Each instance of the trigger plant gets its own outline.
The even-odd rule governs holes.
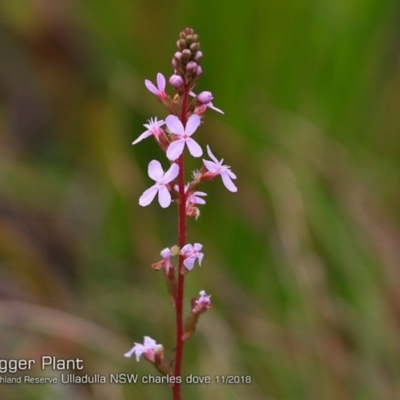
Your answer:
[[[203,72],[200,63],[203,57],[198,36],[191,28],[186,28],[181,33],[176,45],[177,49],[172,59],[173,74],[169,77],[169,83],[175,93],[169,96],[166,91],[166,79],[162,73],[157,74],[155,83],[146,79],[145,86],[165,107],[168,114],[158,121],[156,116],[143,125],[147,129],[133,142],[134,146],[146,138],[153,137],[165,155],[164,161],[151,160],[148,165],[148,176],[153,182],[151,186],[143,192],[139,199],[139,205],[143,207],[148,206],[156,197],[161,208],[168,208],[173,202],[178,209],[177,234],[177,244],[164,248],[160,253],[161,259],[152,265],[154,270],[163,272],[175,314],[175,342],[172,346],[174,357],[171,363],[164,361],[164,347],[149,336],[145,336],[143,343],[135,343],[131,350],[126,353],[126,357],[135,356],[137,361],[142,357],[154,365],[160,372],[168,377],[174,400],[181,400],[182,366],[184,343],[195,331],[200,316],[211,308],[211,296],[201,289],[198,296],[192,298],[189,315],[184,316],[184,300],[185,278],[203,264],[204,253],[202,243],[186,243],[187,223],[189,218],[197,219],[200,215],[199,205],[204,205],[206,193],[198,189],[203,182],[220,176],[225,187],[232,192],[238,191],[234,183],[236,176],[229,167],[215,157],[208,145],[206,146],[207,154],[211,160],[203,159],[199,169],[189,174],[185,169],[185,157],[189,156],[197,158],[203,157],[203,150],[197,140],[198,135],[197,131],[209,109],[224,114],[212,104],[213,96],[209,90],[196,94],[192,91]],[[191,181],[186,182],[186,176],[192,176]]]

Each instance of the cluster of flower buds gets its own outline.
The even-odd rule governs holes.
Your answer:
[[[200,65],[200,62],[203,57],[203,54],[200,50],[200,44],[198,36],[192,28],[185,28],[180,34],[180,38],[176,43],[177,51],[174,55],[172,61],[172,65],[174,69],[174,73],[171,77],[169,81],[172,87],[178,91],[182,90],[185,83],[190,86],[193,87],[196,81],[202,75],[202,69]]]
[[[174,73],[168,81],[177,92],[172,98],[166,91],[166,79],[161,73],[157,74],[156,85],[149,80],[145,80],[145,85],[150,92],[158,97],[170,114],[164,119],[151,119],[144,125],[146,129],[133,143],[134,145],[149,137],[153,137],[164,153],[170,165],[165,171],[159,160],[152,160],[148,165],[148,175],[155,183],[138,198],[140,206],[148,206],[157,197],[161,207],[166,208],[175,202],[186,216],[197,219],[200,214],[199,205],[204,205],[206,193],[198,190],[199,185],[205,181],[220,176],[225,187],[232,192],[236,192],[237,188],[233,181],[237,177],[228,166],[223,164],[223,159],[218,161],[207,144],[207,154],[211,160],[203,159],[201,168],[192,173],[192,181],[184,184],[183,157],[185,150],[193,157],[200,158],[203,154],[203,149],[193,137],[200,125],[207,108],[222,113],[220,109],[214,107],[212,92],[204,91],[197,95],[192,90],[202,72],[200,64],[202,57],[198,35],[191,28],[185,28],[176,44],[178,50],[174,55],[172,62]],[[176,307],[177,297],[177,274],[179,276],[193,270],[196,263],[200,266],[203,260],[202,243],[184,244],[184,236],[179,245],[163,249],[160,253],[162,259],[152,265],[154,270],[163,270],[172,302]],[[135,354],[138,361],[142,354],[159,369],[162,365],[163,349],[152,338],[145,337],[144,345],[135,343],[134,347],[124,355],[128,357]],[[186,339],[192,335],[200,315],[211,307],[210,296],[202,290],[198,299],[192,299],[191,312],[187,318],[182,340]],[[181,270],[177,271],[172,261],[172,257],[178,257]]]

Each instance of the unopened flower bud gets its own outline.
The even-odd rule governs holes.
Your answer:
[[[179,90],[182,86],[184,82],[181,76],[175,74],[170,77],[169,82],[174,89]]]
[[[197,100],[202,104],[206,104],[210,103],[213,99],[212,93],[209,91],[204,91],[197,95]]]
[[[199,62],[203,57],[203,53],[201,51],[197,51],[195,54],[194,59],[194,61]]]
[[[190,49],[193,53],[194,52],[198,50],[199,50],[200,46],[200,43],[199,42],[195,42],[190,45]]]
[[[194,30],[192,28],[188,27],[186,27],[183,31],[183,34],[184,32],[185,36],[192,35],[194,34]]]
[[[178,60],[175,58],[173,58],[171,63],[173,67],[175,70],[178,69],[179,69],[180,64]]]
[[[176,43],[177,48],[181,51],[185,49],[186,47],[186,43],[185,39],[179,39]]]
[[[174,57],[176,60],[181,60],[182,54],[179,50],[178,52],[175,52]]]
[[[195,71],[197,69],[198,65],[196,62],[192,61],[191,61],[187,63],[186,68],[187,71]]]
[[[182,62],[186,62],[189,61],[189,60],[191,56],[191,51],[188,49],[184,49],[181,54],[182,54],[181,59]]]
[[[202,75],[203,71],[200,65],[198,65],[196,69],[196,76],[198,77]]]

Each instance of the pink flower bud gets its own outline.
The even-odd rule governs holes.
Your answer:
[[[182,53],[178,51],[179,52],[175,52],[174,57],[174,59],[179,60],[181,60],[182,54]]]
[[[171,62],[171,64],[174,69],[175,70],[179,68],[179,61],[177,61],[174,57]]]
[[[180,60],[185,61],[183,62],[187,62],[190,59],[191,55],[191,51],[189,49],[185,49],[181,52],[181,56]]]
[[[169,82],[173,88],[177,89],[178,90],[181,88],[184,82],[181,76],[175,74],[170,77]]]
[[[195,71],[197,69],[198,65],[196,62],[192,61],[191,61],[187,63],[186,67],[187,71]]]
[[[212,93],[209,91],[204,91],[197,95],[197,100],[202,104],[206,104],[206,105],[212,101],[213,99]]]
[[[200,65],[199,65],[196,70],[196,76],[198,77],[202,75],[203,71]]]
[[[201,51],[197,51],[195,54],[194,61],[198,62],[199,61],[203,58],[203,53]]]

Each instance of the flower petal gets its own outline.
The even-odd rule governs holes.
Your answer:
[[[160,92],[164,92],[165,91],[166,81],[164,75],[160,73],[157,73],[157,85]]]
[[[184,253],[192,251],[192,246],[191,244],[187,244],[183,246],[180,251],[181,254],[185,254]]]
[[[166,208],[170,205],[171,201],[171,196],[168,190],[165,186],[162,186],[158,191],[158,199],[159,203],[162,208]]]
[[[216,107],[214,106],[213,106],[212,102],[209,102],[207,105],[207,107],[213,110],[222,114],[224,114],[224,112]]]
[[[194,199],[194,203],[197,204],[202,205],[206,204],[206,201],[200,197],[199,197],[195,195],[193,197]]]
[[[207,152],[209,156],[215,163],[219,164],[219,162],[217,158],[215,157],[211,151],[210,147],[211,146],[207,145]]]
[[[227,189],[232,192],[237,192],[237,188],[232,181],[230,177],[227,173],[223,173],[222,175],[221,173],[221,177],[224,184]]]
[[[142,345],[138,343],[135,343],[131,350],[124,354],[125,357],[130,357],[134,354],[136,354],[136,360],[139,361],[140,357],[145,350],[145,347]]]
[[[145,85],[150,92],[156,95],[160,94],[159,93],[159,91],[151,81],[146,79],[145,81]]]
[[[208,171],[214,174],[218,174],[220,173],[218,167],[214,162],[207,160],[203,159],[203,162]]]
[[[157,193],[159,189],[156,185],[154,185],[148,189],[143,193],[139,199],[139,204],[143,207],[149,205],[153,200]]]
[[[201,122],[201,118],[196,114],[194,114],[189,117],[189,118],[186,125],[185,132],[187,136],[191,136],[196,130],[200,124]]]
[[[192,138],[188,138],[186,141],[187,146],[191,155],[194,157],[200,157],[203,153],[202,149],[198,143],[193,139]]]
[[[194,243],[194,247],[193,245],[194,250],[199,251],[202,249],[203,245],[199,243]]]
[[[172,161],[175,161],[182,154],[184,147],[185,142],[182,138],[171,143],[170,144],[167,150],[166,154],[168,159]]]
[[[148,168],[148,174],[150,178],[157,182],[160,181],[163,176],[164,172],[160,163],[158,160],[153,160],[149,163]]]
[[[152,132],[149,130],[146,131],[139,136],[132,144],[133,145],[134,145],[146,138],[152,135]]]
[[[169,115],[165,120],[165,122],[170,132],[175,134],[181,136],[185,133],[184,128],[179,118],[173,115]]]
[[[226,169],[226,173],[233,179],[236,179],[237,178],[236,174],[233,173],[230,169]]]
[[[179,168],[178,164],[174,163],[173,163],[168,170],[164,175],[163,180],[162,180],[164,184],[166,184],[172,181],[178,176],[179,172]]]
[[[184,265],[188,270],[192,270],[193,268],[195,259],[193,258],[186,258],[183,262]]]

